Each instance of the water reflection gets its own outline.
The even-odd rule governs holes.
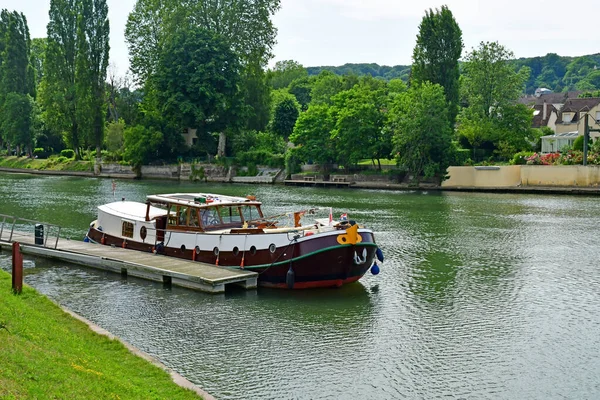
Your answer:
[[[600,394],[598,377],[600,338],[600,297],[597,289],[600,282],[600,238],[594,231],[600,220],[600,203],[597,198],[553,196],[331,190],[275,186],[201,185],[185,182],[117,181],[117,196],[140,201],[149,193],[205,191],[236,195],[256,194],[264,202],[267,215],[311,207],[334,208],[334,214],[348,212],[351,217],[373,229],[386,257],[379,276],[366,275],[359,283],[336,290],[297,292],[228,290],[225,294],[215,296],[150,282],[42,259],[27,259],[25,282],[66,306],[153,355],[219,398],[361,398],[378,399],[401,398],[597,398]],[[113,199],[110,180],[0,175],[1,213],[42,219],[47,222],[60,224],[75,236],[83,234],[90,220],[95,219],[95,206]],[[7,252],[0,253],[0,267],[11,268]]]

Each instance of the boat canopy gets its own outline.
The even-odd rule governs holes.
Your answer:
[[[141,221],[145,221],[147,213],[150,219],[166,215],[168,210],[150,206],[149,210],[147,205],[143,203],[127,201],[120,201],[99,206],[98,209],[102,212],[111,215],[126,219]]]
[[[146,197],[150,203],[156,203],[166,205],[170,204],[199,207],[220,205],[224,206],[229,205],[239,205],[243,203],[247,205],[261,205],[261,202],[256,201],[255,197],[251,196],[245,197],[226,196],[214,194],[200,193],[178,193],[174,194],[168,194],[150,195]]]

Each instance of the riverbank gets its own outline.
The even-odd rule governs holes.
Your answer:
[[[417,186],[406,182],[399,183],[391,177],[383,175],[360,174],[352,175],[336,175],[332,181],[323,182],[319,177],[313,178],[301,174],[293,175],[290,181],[283,180],[283,171],[268,169],[253,177],[240,177],[232,176],[232,170],[218,165],[208,164],[201,167],[184,164],[178,165],[152,166],[142,166],[142,179],[189,181],[256,184],[292,184],[302,186],[345,187],[353,189],[365,189],[403,191],[448,191],[471,192],[564,194],[571,195],[600,195],[600,166],[503,166],[481,167],[450,167],[448,171],[449,178],[440,185],[429,183],[421,183]],[[0,172],[48,175],[93,177],[117,179],[135,179],[136,175],[129,167],[116,164],[102,164],[99,173],[70,170],[54,170],[0,167]],[[195,179],[194,174],[197,168],[202,168],[203,179]]]
[[[0,359],[0,398],[98,398],[199,399],[199,393],[177,385],[194,386],[176,374],[170,374],[158,366],[158,362],[138,350],[127,347],[107,332],[98,327],[92,330],[87,326],[96,327],[89,322],[65,311],[32,288],[24,286],[22,295],[12,295],[10,274],[0,270]]]

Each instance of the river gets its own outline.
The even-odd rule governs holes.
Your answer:
[[[311,207],[333,208],[335,216],[347,211],[349,217],[373,229],[386,258],[379,276],[368,274],[359,282],[339,289],[300,291],[256,290],[230,290],[221,295],[210,295],[180,288],[166,288],[159,284],[44,259],[26,258],[26,283],[58,302],[157,358],[219,399],[423,399],[446,398],[501,399],[599,398],[600,394],[600,240],[600,202],[597,197],[509,194],[412,192],[184,183],[159,181],[117,181],[116,197],[142,201],[147,194],[200,191],[237,195],[256,194],[268,215]],[[0,174],[0,213],[62,225],[64,235],[81,241],[90,221],[94,219],[96,206],[114,199],[110,179]],[[11,259],[6,252],[0,253],[0,265],[8,271]]]

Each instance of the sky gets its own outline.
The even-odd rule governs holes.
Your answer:
[[[452,12],[462,30],[465,47],[463,55],[483,41],[497,41],[519,57],[542,56],[550,52],[565,56],[578,56],[600,52],[600,33],[597,29],[599,2],[592,0],[581,0],[566,13],[564,0],[505,0],[501,1],[449,0],[444,1],[428,0],[407,1],[403,0],[281,0],[281,8],[272,19],[278,30],[277,41],[271,66],[277,61],[293,59],[305,66],[340,65],[347,63],[376,63],[382,65],[410,65],[419,24],[426,10],[438,8],[445,4]],[[111,63],[120,76],[128,70],[128,54],[124,36],[125,22],[136,0],[108,0],[111,29]],[[45,37],[50,0],[0,0],[0,8],[23,12],[27,18],[32,37]]]

